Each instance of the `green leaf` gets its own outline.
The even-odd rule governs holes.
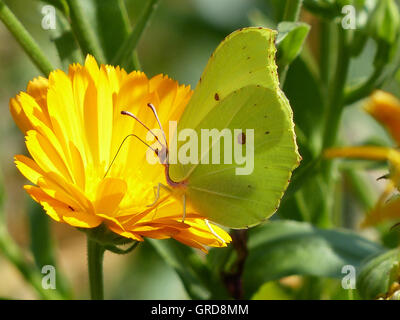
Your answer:
[[[300,188],[293,196],[284,201],[282,206],[279,210],[279,214],[286,219],[291,219],[313,223],[315,225],[324,227],[329,226],[330,222],[326,220],[326,216],[321,214],[325,207],[326,203],[329,199],[326,196],[328,188],[321,175],[313,175],[314,171],[311,171],[312,167],[309,172],[310,176],[303,176],[308,173],[300,171],[300,177],[295,176],[294,185],[295,189],[297,184],[298,188]],[[294,214],[300,215],[300,217],[294,216]]]
[[[299,55],[301,51],[306,38],[310,30],[310,26],[306,23],[294,22],[281,22],[278,26],[278,32],[277,41],[278,53],[277,57],[278,61],[278,67],[282,69],[293,62],[295,58]]]
[[[54,249],[54,240],[51,233],[49,217],[43,210],[41,206],[29,198],[29,215],[30,237],[31,242],[30,247],[38,270],[41,270],[43,266],[48,265],[54,266],[57,270],[57,275],[56,282],[57,290],[61,292],[65,297],[72,298],[72,294],[70,286],[56,261]]]
[[[259,290],[250,298],[253,300],[290,300],[292,299],[289,294],[285,292],[281,286],[276,282],[268,282],[261,286]]]
[[[0,173],[0,255],[9,261],[20,273],[24,280],[34,288],[41,299],[61,299],[65,298],[58,289],[56,290],[47,290],[42,287],[42,275],[36,267],[26,260],[25,254],[15,242],[8,232],[6,225],[6,221],[3,207],[4,193],[2,177]]]
[[[363,260],[372,255],[383,252],[383,248],[379,245],[363,238],[353,232],[341,230],[324,230],[316,228],[309,224],[291,221],[274,221],[250,230],[248,243],[249,253],[245,266],[244,278],[245,292],[247,296],[251,296],[258,288],[260,284],[291,275],[307,275],[332,278],[339,278],[343,276],[342,267],[346,265],[352,265],[357,268]]]
[[[304,0],[304,5],[306,9],[315,14],[326,19],[330,19],[331,20],[337,17],[343,16],[342,8],[347,5],[352,5],[356,8],[357,20],[357,29],[364,28],[365,24],[369,20],[369,16],[373,9],[380,0]]]
[[[299,168],[294,171],[291,181],[280,210],[286,218],[298,220],[306,220],[311,221],[311,217],[320,214],[320,211],[312,212],[304,212],[305,206],[299,207],[304,198],[313,203],[306,202],[306,207],[315,209],[322,206],[322,203],[326,200],[325,194],[320,197],[316,197],[304,190],[303,194],[296,195],[297,199],[293,199],[292,195],[307,183],[311,186],[308,190],[312,189],[312,186],[317,184],[318,192],[323,191],[320,187],[321,182],[314,179],[316,174],[319,169],[319,157],[321,145],[323,122],[320,120],[325,111],[326,105],[323,98],[322,90],[317,77],[310,67],[302,57],[298,57],[291,65],[288,71],[284,87],[284,91],[290,102],[293,110],[296,133],[299,151],[303,159]]]
[[[110,63],[115,55],[116,51],[122,44],[128,35],[130,27],[128,18],[125,14],[123,1],[110,0],[106,1],[102,0],[89,0],[90,4],[89,8],[94,11],[93,14],[95,29],[101,46],[105,54],[106,61]]]
[[[44,53],[25,27],[13,13],[5,4],[2,0],[0,0],[0,19],[31,60],[38,69],[46,76],[54,69],[52,65]]]
[[[329,19],[331,19],[339,15],[339,13],[338,9],[336,5],[336,0],[304,0],[304,7],[311,12],[315,14],[323,17]]]
[[[272,29],[276,29],[276,25],[274,21],[269,17],[264,14],[261,10],[258,9],[254,9],[249,12],[248,16],[251,26],[260,26]]]
[[[234,264],[236,260],[236,256],[235,251],[233,245],[229,245],[224,248],[211,248],[208,253],[206,259],[207,263],[210,267],[210,269],[216,277],[220,276],[222,272],[227,272],[231,269]]]
[[[75,38],[71,30],[65,30],[61,35],[54,39],[55,45],[64,70],[67,70],[69,65],[72,63],[77,62],[82,63],[82,57],[79,50],[78,46],[76,45]]]
[[[324,113],[325,105],[320,85],[317,78],[310,68],[302,58],[298,58],[292,63],[287,75],[284,91],[290,102],[293,110],[295,126],[301,129],[303,138],[299,137],[300,153],[303,158],[303,165],[314,156],[319,154],[322,125],[321,116]],[[310,155],[310,159],[306,159],[304,149],[308,150],[314,154]]]
[[[53,6],[63,12],[67,14],[68,14],[69,11],[67,2],[65,1],[67,0],[39,0],[42,2]]]
[[[362,298],[367,299],[375,299],[380,295],[387,293],[393,281],[400,281],[392,276],[396,273],[399,277],[400,253],[399,249],[395,249],[380,255],[375,256],[364,263],[361,268],[357,281],[357,288]]]
[[[69,8],[66,0],[42,0],[37,2],[42,4],[45,3],[49,5],[53,6],[58,9],[56,12],[56,29],[52,30],[48,30],[51,39],[54,43],[56,47],[61,63],[63,70],[68,70],[69,65],[76,62],[81,63],[83,62],[82,55],[79,49],[79,46],[73,33],[71,29],[69,18]]]
[[[100,63],[104,63],[104,53],[102,49],[99,44],[99,40],[98,35],[95,29],[96,26],[93,22],[94,5],[93,0],[82,1],[74,0],[67,0],[69,8],[70,14],[71,27],[79,44],[83,54],[85,56],[88,54],[92,54],[96,59]]]
[[[67,20],[64,15],[60,14],[60,12],[56,12],[57,20],[57,29],[51,32],[55,35],[52,36],[55,45],[63,68],[64,70],[68,70],[69,65],[76,62],[81,63],[83,62],[83,57],[79,49],[79,46]]]
[[[297,21],[299,18],[300,13],[302,5],[303,0],[294,0],[290,1],[285,1],[285,8],[282,21],[283,20],[286,21]]]
[[[153,13],[157,6],[159,0],[149,0],[146,6],[141,15],[137,21],[133,29],[123,43],[120,45],[118,50],[114,56],[112,62],[127,68],[130,68],[126,64],[126,58],[135,54],[135,50],[143,32],[148,24],[151,17]]]
[[[212,274],[210,270],[193,249],[178,242],[178,241],[170,239],[166,240],[160,240],[148,239],[149,242],[165,261],[169,265],[173,268],[180,278],[187,292],[192,299],[226,298],[228,297],[225,290]]]

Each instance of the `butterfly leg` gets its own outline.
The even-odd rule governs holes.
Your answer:
[[[183,194],[182,198],[184,199],[182,199],[183,205],[183,213],[182,222],[184,222],[186,217],[186,194]]]
[[[167,191],[170,192],[172,191],[167,187],[161,183],[158,184],[158,185],[153,188],[155,196],[155,198],[154,202],[148,205],[147,206],[147,207],[151,207],[155,205],[159,199],[160,197],[160,189],[162,188]]]
[[[224,239],[219,236],[213,229],[211,226],[211,225],[207,219],[204,220],[211,233],[217,238],[224,244],[226,243]]]
[[[159,199],[160,197],[160,192],[161,188],[162,188],[170,193],[171,193],[171,189],[164,185],[160,183],[158,185],[153,188],[155,194],[155,198],[154,202],[148,205],[147,206],[147,207],[151,207],[155,205]],[[182,198],[183,206],[183,211],[182,222],[184,222],[186,217],[186,194],[183,194]]]

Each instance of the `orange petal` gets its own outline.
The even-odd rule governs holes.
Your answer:
[[[84,66],[85,66],[94,82],[97,83],[98,76],[99,72],[99,67],[95,59],[92,55],[87,55],[86,57]]]
[[[43,170],[38,166],[36,162],[29,158],[25,156],[21,155],[17,155],[16,157],[15,155],[15,162],[17,167],[24,176],[30,181],[35,184],[37,184],[39,179],[40,178],[45,174]]]
[[[144,241],[144,240],[140,235],[133,232],[122,229],[122,228],[115,224],[111,224],[107,223],[108,228],[113,232],[118,234],[122,236],[133,240],[140,241]]]
[[[34,80],[29,81],[27,88],[27,93],[34,98],[41,108],[44,113],[47,117],[49,120],[47,109],[47,93],[49,84],[47,79],[43,77],[39,76],[39,77],[32,79]]]
[[[198,242],[208,246],[222,247],[226,247],[227,243],[231,242],[231,237],[222,229],[217,226],[210,223],[208,227],[204,219],[188,219],[184,221],[192,227],[181,231],[180,235],[185,237],[194,239]],[[218,236],[214,235],[217,234]]]
[[[88,228],[92,228],[96,227],[102,223],[103,219],[91,213],[80,210],[78,206],[72,206],[50,196],[37,187],[31,186],[25,186],[26,191],[31,195],[34,200],[40,203],[43,207],[46,213],[52,218],[57,221],[63,221],[70,225],[75,227]]]
[[[400,152],[393,148],[381,147],[376,147],[362,146],[360,147],[353,147],[333,148],[325,150],[324,155],[327,158],[357,158],[371,160],[387,160],[394,164],[400,164]]]
[[[373,93],[370,98],[365,107],[366,111],[369,113],[379,122],[386,128],[398,145],[400,145],[400,101],[396,97],[389,93],[379,90]]]
[[[54,202],[58,201],[54,199],[49,196],[44,192],[43,193],[42,189],[34,186],[29,185],[25,185],[24,188],[31,197],[37,202],[41,204],[43,203],[42,207],[44,207],[46,213],[53,219],[58,222],[62,221],[62,219],[61,215],[50,206],[47,207],[47,211],[44,204],[50,202]],[[62,205],[62,201],[57,204]]]
[[[21,104],[20,103],[17,98],[12,98],[11,100],[10,98],[9,106],[10,112],[15,122],[21,131],[25,134],[28,130],[32,129],[32,126],[30,121],[23,109]]]
[[[49,141],[47,137],[39,133],[38,131],[31,130],[27,132],[26,141],[26,145],[32,157],[41,169],[46,172],[56,172],[66,180],[72,182],[72,177],[69,169],[66,165],[66,162],[62,155],[55,149],[54,145]]]
[[[382,222],[387,221],[396,220],[400,219],[400,199],[398,196],[396,199],[390,200],[380,207],[374,209],[370,212],[362,223],[362,227],[366,227],[376,225]]]
[[[40,178],[37,183],[40,188],[47,194],[51,197],[55,198],[72,206],[75,208],[78,208],[78,211],[84,211],[95,215],[95,211],[92,203],[85,195],[82,191],[77,188],[77,186],[64,180],[58,175],[54,173],[46,173],[46,175]]]
[[[95,204],[95,209],[98,214],[103,214],[108,216],[113,217],[117,211],[120,203],[124,197],[127,190],[127,185],[125,181],[120,179],[112,178],[104,178],[100,183],[98,187]]]

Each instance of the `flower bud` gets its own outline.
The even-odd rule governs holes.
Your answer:
[[[394,0],[379,0],[378,3],[369,20],[367,28],[369,33],[372,37],[378,41],[382,40],[389,44],[393,44],[396,40],[398,36],[399,32],[400,24],[400,17],[399,10]]]

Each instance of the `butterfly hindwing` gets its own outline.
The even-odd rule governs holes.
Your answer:
[[[203,129],[212,129],[220,131],[227,128],[232,134],[231,142],[222,138],[213,145],[210,138],[210,149],[199,151],[198,161],[200,164],[196,165],[188,177],[187,196],[188,200],[199,213],[207,215],[210,220],[232,228],[242,228],[256,224],[272,215],[279,206],[279,202],[289,182],[292,170],[298,165],[299,159],[295,139],[293,133],[293,123],[286,114],[282,99],[275,91],[263,87],[249,86],[234,92],[223,101],[217,108],[213,109],[195,130],[200,138]],[[242,164],[238,164],[235,159],[235,150],[238,146],[242,148],[242,155],[246,162]],[[213,153],[219,151],[221,163],[212,164]],[[253,130],[255,139],[251,139],[249,130]],[[208,164],[201,163],[207,158]],[[225,157],[225,147],[228,152]],[[226,163],[232,159],[232,164]]]

